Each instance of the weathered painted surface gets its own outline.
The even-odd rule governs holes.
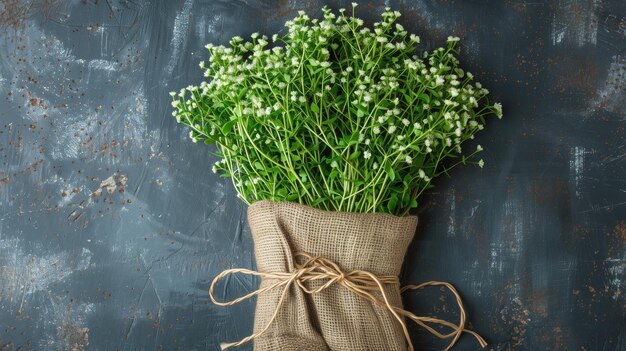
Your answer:
[[[192,144],[171,117],[168,92],[202,80],[197,63],[207,55],[203,47],[208,42],[222,43],[234,35],[247,35],[257,30],[271,34],[300,9],[317,12],[323,1],[242,1],[0,0],[0,350],[215,350],[220,341],[232,341],[249,334],[252,327],[253,300],[227,309],[214,306],[207,299],[208,282],[225,267],[253,267],[252,245],[243,205],[239,203],[228,181],[209,172],[212,159],[208,148]],[[505,107],[505,120],[491,122],[477,140],[484,147],[485,169],[459,168],[451,179],[441,179],[421,203],[419,231],[406,260],[403,281],[445,280],[454,283],[464,296],[472,326],[487,338],[493,350],[626,350],[626,2],[616,0],[498,1],[364,1],[356,13],[372,20],[387,4],[403,12],[401,23],[422,36],[426,47],[442,45],[449,34],[461,37],[465,67],[477,75]],[[408,306],[414,310],[456,318],[452,298],[436,290],[407,296]],[[443,343],[416,329],[413,336],[420,349],[439,350]],[[230,281],[227,296],[255,288],[254,280]],[[458,350],[475,350],[477,344],[465,336]],[[350,5],[344,1],[328,3],[334,8]]]

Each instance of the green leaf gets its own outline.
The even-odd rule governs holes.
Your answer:
[[[317,104],[313,102],[313,104],[312,102],[310,108],[312,112],[317,114],[318,112],[319,114],[319,108]]]
[[[254,163],[254,167],[258,170],[263,170],[264,168],[260,161],[255,161]]]
[[[359,150],[357,150],[353,152],[348,158],[350,160],[354,160],[358,158],[361,153]]]
[[[364,116],[365,114],[364,110],[363,109],[359,107],[357,111],[357,117],[359,117],[359,118]]]
[[[395,173],[389,161],[385,161],[384,165],[384,169],[391,181],[395,180]]]
[[[227,135],[232,129],[237,121],[238,120],[231,120],[227,122],[221,127],[222,134]]]
[[[396,194],[393,194],[391,198],[390,198],[388,202],[387,207],[390,213],[394,214],[397,206],[398,199]]]
[[[238,96],[239,100],[240,99],[244,96],[245,96],[248,90],[247,88],[244,88],[240,90],[237,96]]]

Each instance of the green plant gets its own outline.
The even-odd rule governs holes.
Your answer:
[[[458,67],[458,38],[448,37],[447,47],[424,53],[420,59],[415,52],[420,37],[409,33],[396,22],[401,13],[387,9],[371,31],[362,21],[340,9],[339,15],[324,7],[323,20],[311,19],[303,12],[286,24],[287,35],[273,35],[271,49],[268,37],[254,34],[248,43],[239,37],[231,38],[229,47],[207,45],[210,55],[208,68],[203,61],[200,66],[210,81],[172,93],[174,114],[179,123],[189,126],[191,140],[217,144],[220,159],[213,170],[231,178],[240,198],[248,204],[258,200],[291,201],[327,210],[361,212],[386,212],[403,216],[416,206],[420,194],[431,186],[432,180],[458,164],[475,163],[482,167],[483,161],[469,161],[481,148],[463,156],[461,145],[483,128],[487,114],[502,116],[501,104],[490,104],[487,98],[488,91],[478,83],[472,83],[473,76]],[[456,162],[443,165],[442,160],[456,157]]]

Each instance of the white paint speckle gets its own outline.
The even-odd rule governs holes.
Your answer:
[[[454,237],[456,234],[455,230],[456,226],[456,193],[455,188],[451,188],[446,199],[446,205],[450,208],[449,212],[447,232],[447,237]]]
[[[626,276],[626,251],[624,254],[625,258],[617,259],[609,259],[604,262],[608,266],[607,273],[608,283],[614,300],[618,300],[620,297],[624,298],[626,291],[625,281]]]
[[[90,60],[87,65],[89,69],[96,69],[108,71],[115,71],[118,69],[116,68],[117,64],[116,63],[111,61],[100,59],[93,59],[95,60]]]
[[[168,75],[172,74],[175,67],[187,42],[186,38],[187,38],[189,31],[189,23],[191,15],[191,11],[193,6],[193,0],[186,0],[181,11],[176,15],[173,28],[173,35],[170,43],[171,51],[170,59],[166,68],[166,71]]]
[[[595,109],[601,109],[615,113],[623,112],[626,107],[626,58],[618,55],[613,57],[605,82],[598,91],[598,99],[595,99]]]
[[[582,198],[582,185],[585,162],[585,147],[577,147],[571,148],[570,171],[570,179],[574,186],[574,191],[577,198]]]
[[[598,21],[598,14],[602,4],[601,0],[584,1],[574,0],[559,0],[555,7],[556,11],[553,17],[551,36],[553,46],[568,45],[582,47],[588,44],[597,45]]]

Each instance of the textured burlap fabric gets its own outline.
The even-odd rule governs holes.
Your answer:
[[[261,272],[292,272],[294,268],[294,256],[298,251],[327,258],[339,264],[344,271],[361,270],[368,271],[378,276],[399,275],[406,250],[415,232],[418,217],[413,216],[399,217],[386,214],[366,214],[323,211],[292,203],[259,201],[248,208],[248,219],[254,239],[257,270]],[[305,294],[298,285],[291,285],[276,318],[266,332],[254,339],[254,350],[316,351],[321,350],[406,350],[406,340],[400,325],[388,310],[363,299],[339,284],[335,284],[316,294]],[[282,289],[274,289],[258,296],[255,318],[255,334],[265,327],[276,310]],[[385,284],[385,292],[392,305],[402,307],[398,284]],[[261,281],[261,288],[272,283],[270,278]],[[312,289],[318,282],[306,282]],[[382,294],[374,292],[375,296],[380,298]]]

